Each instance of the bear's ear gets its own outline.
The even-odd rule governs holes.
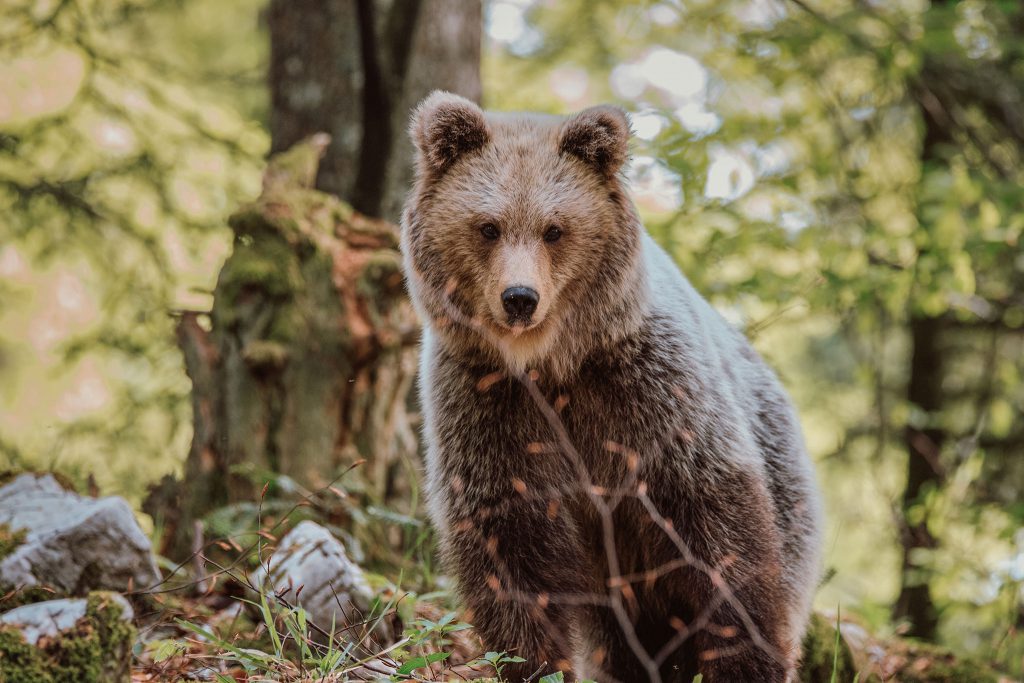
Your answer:
[[[427,171],[442,174],[461,156],[481,148],[488,142],[490,135],[483,112],[476,104],[458,95],[439,90],[433,92],[419,104],[411,117],[410,134],[417,148],[420,171]]]
[[[606,178],[610,178],[622,167],[628,156],[628,143],[630,135],[630,125],[625,112],[618,107],[605,105],[588,108],[570,117],[563,125],[560,136],[559,145],[560,151],[574,156],[591,166]]]

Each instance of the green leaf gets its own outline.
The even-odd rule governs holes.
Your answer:
[[[552,674],[542,677],[539,681],[539,683],[564,683],[564,677],[563,672],[559,671]]]
[[[265,593],[260,592],[260,605],[262,614],[268,630],[271,636],[275,649],[275,653],[278,657],[282,656],[283,649],[281,640],[276,630],[275,621],[270,609]]]
[[[234,655],[236,660],[248,669],[253,665],[265,669],[269,663],[281,661],[272,656],[252,649],[241,649],[220,638],[210,631],[190,622],[176,618],[175,622],[181,627],[198,635],[210,642]]]
[[[188,648],[188,644],[178,640],[167,639],[150,642],[149,647],[152,653],[152,658],[155,663],[159,663],[185,652]]]
[[[840,607],[837,603],[836,625],[832,672],[830,678],[830,683],[837,683],[838,665],[841,632],[840,627]]]
[[[429,666],[429,664],[446,659],[452,654],[448,652],[435,652],[424,656],[416,657],[404,663],[398,668],[397,673],[401,675],[407,675],[417,669]]]

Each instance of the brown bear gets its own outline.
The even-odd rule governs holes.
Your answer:
[[[747,342],[711,308],[643,229],[622,177],[630,133],[627,115],[617,107],[598,106],[568,117],[486,112],[462,97],[436,91],[417,107],[410,126],[417,151],[415,184],[403,214],[402,243],[408,286],[424,325],[419,383],[425,420],[427,500],[444,561],[456,577],[460,595],[487,648],[525,659],[505,669],[507,680],[535,679],[552,671],[604,681],[689,681],[700,672],[706,682],[783,681],[793,675],[819,572],[820,506],[814,476],[793,408],[776,377]]]

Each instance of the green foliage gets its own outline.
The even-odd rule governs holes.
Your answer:
[[[228,246],[223,213],[258,190],[260,159],[268,143],[257,117],[264,114],[266,96],[261,79],[254,76],[267,49],[257,32],[256,18],[263,0],[233,0],[227,4],[75,0],[47,3],[11,0],[0,11],[0,130],[0,251],[8,264],[0,297],[0,377],[8,390],[0,398],[0,463],[20,455],[36,466],[92,471],[104,487],[138,499],[143,485],[173,468],[187,448],[189,425],[188,385],[173,335],[174,314],[179,309],[207,308],[217,266]],[[86,386],[95,398],[84,402],[64,399],[75,386]],[[46,336],[23,334],[41,314],[47,319]],[[94,467],[99,452],[107,465],[102,471]]]
[[[435,650],[442,651],[451,645],[450,634],[472,628],[470,624],[456,621],[456,612],[448,612],[440,619],[436,621],[424,618],[415,619],[406,630],[404,634],[408,641],[411,648],[420,648],[427,646]]]
[[[410,658],[397,669],[397,673],[401,675],[407,675],[413,673],[415,670],[429,667],[432,663],[443,661],[449,657],[451,653],[445,652],[432,652],[425,655]]]
[[[821,605],[842,603],[883,629],[900,585],[901,550],[891,508],[905,486],[906,428],[939,428],[947,435],[935,464],[937,483],[908,507],[908,520],[925,521],[939,546],[914,552],[943,617],[943,641],[1001,661],[1016,675],[1023,673],[1012,626],[1023,586],[1018,563],[1024,549],[1020,500],[1024,471],[1017,455],[1024,439],[1017,415],[1024,413],[1024,260],[1020,255],[1024,223],[1022,100],[1021,5],[977,0],[949,3],[823,1],[756,4],[740,1],[678,3],[574,2],[535,5],[528,11],[526,36],[490,52],[484,81],[519,84],[486,91],[488,107],[566,112],[603,100],[617,100],[635,115],[634,183],[647,226],[703,293],[751,336],[793,394],[823,481],[829,519],[827,562],[837,573],[821,593]],[[928,415],[907,400],[910,319],[922,316],[942,319],[944,407]],[[652,178],[680,190],[676,203],[645,199]]]
[[[563,683],[565,679],[563,673],[560,671],[544,676],[539,679],[539,683]],[[694,678],[694,683],[698,683],[702,677],[699,675]],[[587,680],[581,680],[580,683],[595,683],[589,679]]]
[[[290,606],[287,602],[250,583],[240,574],[237,579],[258,595],[256,600],[242,600],[259,615],[261,636],[254,640],[240,642],[236,630],[230,638],[220,635],[216,627],[193,620],[176,619],[176,623],[184,630],[199,637],[204,653],[198,656],[238,664],[249,676],[304,676],[327,681],[348,680],[347,676],[367,665],[375,665],[378,672],[383,664],[397,673],[388,680],[424,680],[417,671],[450,658],[450,634],[469,629],[470,625],[456,621],[452,612],[435,621],[427,619],[409,620],[409,627],[400,641],[382,652],[381,646],[373,644],[370,637],[385,617],[397,610],[397,598],[383,602],[378,600],[367,615],[362,629],[341,629],[334,625],[319,625],[309,622],[304,608]],[[187,641],[171,639],[150,643],[149,650],[152,661],[161,662],[188,652],[191,646]],[[500,653],[487,653],[494,658],[480,661],[499,667],[519,659]]]
[[[162,639],[151,641],[146,644],[147,651],[150,652],[154,663],[161,663],[168,659],[181,655],[188,650],[188,645],[181,641],[173,639]]]
[[[479,665],[485,664],[491,666],[495,671],[500,680],[504,667],[508,664],[526,662],[524,658],[516,656],[511,656],[504,652],[487,651],[480,659],[473,663]]]

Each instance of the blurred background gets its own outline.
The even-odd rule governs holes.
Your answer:
[[[361,459],[357,473],[340,480],[353,502],[331,520],[348,534],[372,524],[392,554],[368,552],[370,566],[430,573],[430,545],[417,492],[417,408],[410,400],[416,328],[398,279],[393,232],[409,177],[408,109],[433,88],[451,89],[494,109],[565,113],[609,101],[630,111],[635,134],[630,179],[647,227],[707,298],[751,338],[794,396],[828,504],[827,573],[817,605],[856,616],[877,633],[914,635],[999,664],[1010,674],[1024,675],[1024,255],[1024,6],[1013,0],[698,0],[651,2],[600,0],[4,0],[0,14],[0,470],[55,470],[95,492],[126,496],[167,557],[184,555],[199,521],[210,537],[242,524],[267,480],[271,497],[328,486]],[[301,144],[262,177],[267,158],[321,131],[332,137]],[[284,203],[289,221],[266,221],[267,209]],[[302,185],[314,175],[316,188],[343,200],[335,205]],[[321,208],[345,229],[317,227]]]

